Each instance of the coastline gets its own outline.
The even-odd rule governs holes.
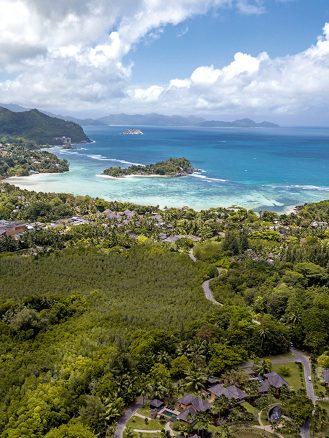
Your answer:
[[[103,174],[98,174],[95,176],[99,177],[108,178],[116,180],[122,180],[132,178],[166,178],[164,179],[172,178],[176,178],[184,176],[189,176],[187,175],[179,175],[181,176],[173,175],[156,175],[158,174],[143,175],[137,174],[125,175],[117,177],[112,176]]]
[[[208,205],[208,203],[196,205],[192,203],[182,195],[179,202],[167,202],[161,199],[161,188],[158,198],[143,196],[142,198],[137,196],[132,198],[123,188],[122,195],[108,193],[108,194],[101,193],[95,194],[85,193],[82,195],[79,184],[74,186],[64,178],[60,186],[55,177],[67,175],[71,172],[65,172],[63,173],[42,173],[25,176],[15,176],[0,180],[0,183],[7,183],[25,190],[48,193],[70,193],[74,195],[97,197],[109,200],[121,202],[129,202],[137,205],[150,206],[158,205],[161,209],[170,208],[182,208],[186,206],[196,211],[207,210],[214,208],[231,208],[236,206],[253,211],[257,214],[261,211],[274,211],[281,215],[287,215],[294,214],[302,205],[326,200],[325,198],[312,200],[313,199],[307,199],[297,203],[284,206],[279,210],[275,207],[279,205],[275,203],[264,205],[255,205],[253,201],[248,203],[241,197],[240,202],[221,202],[219,199],[216,204]],[[96,177],[122,181],[124,180],[132,182],[133,178],[138,177],[142,179],[155,179],[159,178],[164,181],[170,178],[166,176],[136,175],[131,175],[120,178],[99,174]],[[56,179],[50,181],[48,177]],[[47,186],[48,181],[51,186]],[[147,191],[148,185],[145,186]]]

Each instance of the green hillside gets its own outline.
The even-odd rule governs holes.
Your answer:
[[[27,139],[35,141],[38,144],[48,144],[53,145],[62,143],[60,137],[70,137],[73,143],[77,143],[89,140],[81,127],[75,123],[48,116],[35,109],[33,110],[19,113],[10,111],[4,108],[0,108],[0,135],[21,136]]]

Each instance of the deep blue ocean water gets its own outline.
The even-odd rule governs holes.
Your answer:
[[[139,127],[144,131],[144,136],[124,136],[120,134],[126,127],[86,127],[85,131],[95,143],[76,146],[75,150],[51,149],[61,158],[70,160],[70,172],[63,174],[34,176],[9,179],[14,183],[24,188],[43,191],[69,192],[146,204],[165,206],[189,206],[198,209],[220,206],[240,205],[258,210],[263,209],[285,211],[296,205],[308,202],[329,199],[329,128],[313,128],[235,129],[169,128]],[[115,180],[99,176],[104,168],[117,165],[127,166],[131,163],[145,164],[180,156],[188,158],[200,171],[192,176],[166,179],[154,178],[131,178]]]

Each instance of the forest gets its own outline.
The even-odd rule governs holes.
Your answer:
[[[117,177],[122,177],[132,175],[146,175],[169,176],[173,177],[184,176],[193,173],[194,170],[190,161],[185,158],[170,158],[170,159],[153,164],[143,165],[132,165],[127,168],[117,167],[112,167],[105,169],[103,173],[108,176]]]
[[[0,237],[0,435],[6,437],[112,437],[118,420],[124,411],[137,397],[165,399],[169,405],[187,392],[202,396],[211,377],[238,385],[251,395],[251,405],[234,403],[224,399],[211,407],[222,420],[215,427],[211,416],[200,417],[193,427],[180,426],[179,434],[186,436],[196,433],[203,437],[241,437],[241,428],[254,422],[252,412],[263,411],[278,401],[289,421],[281,433],[288,437],[297,432],[307,418],[312,417],[312,434],[321,438],[325,437],[329,426],[326,401],[318,403],[314,411],[298,376],[298,365],[276,368],[293,384],[291,390],[258,395],[240,365],[246,361],[253,362],[258,374],[271,371],[271,357],[286,357],[292,345],[311,357],[316,380],[316,369],[329,368],[329,225],[329,201],[301,206],[288,216],[264,211],[259,214],[240,208],[219,208],[197,212],[190,209],[160,209],[66,194],[48,194],[25,191],[7,184],[0,184],[0,217],[9,221],[24,221],[33,227],[20,235]],[[205,298],[202,284],[208,280],[216,300],[223,305],[215,306]],[[329,397],[325,387],[315,381],[318,397]],[[127,429],[126,437],[139,437]],[[74,220],[78,217],[83,223],[76,225]],[[289,375],[296,367],[297,377]]]
[[[33,146],[33,142],[28,142],[27,146],[25,140],[23,144],[19,145],[15,139],[15,144],[2,143],[0,138],[0,179],[12,176],[27,176],[34,173],[59,173],[69,171],[69,163],[65,160],[60,159],[55,155],[43,150],[35,150]]]

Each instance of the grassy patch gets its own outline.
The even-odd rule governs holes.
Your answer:
[[[280,369],[283,367],[288,369],[290,373],[290,376],[282,376],[294,390],[298,390],[304,387],[304,382],[303,377],[301,378],[300,376],[299,367],[296,363],[292,362],[293,363],[279,364],[273,364],[271,369],[279,374],[280,374]]]
[[[147,417],[150,417],[150,408],[147,406],[146,406],[139,408],[137,411],[139,414]]]
[[[242,438],[240,437],[247,438],[266,438],[270,437],[273,438],[274,435],[265,431],[259,429],[251,428],[240,428],[234,432],[233,436],[237,438]]]
[[[250,403],[246,402],[242,402],[244,403],[241,403],[241,406],[245,408],[249,413],[253,414],[255,421],[259,422],[258,421],[258,414],[259,412],[257,408],[253,407]]]
[[[273,360],[273,359],[277,360],[292,359],[294,357],[291,352],[289,352],[284,354],[272,356],[265,357],[268,359]]]
[[[131,429],[146,430],[157,430],[161,431],[164,427],[164,425],[157,420],[150,420],[146,423],[144,419],[135,416],[131,418],[127,424],[127,426],[131,428]]]

